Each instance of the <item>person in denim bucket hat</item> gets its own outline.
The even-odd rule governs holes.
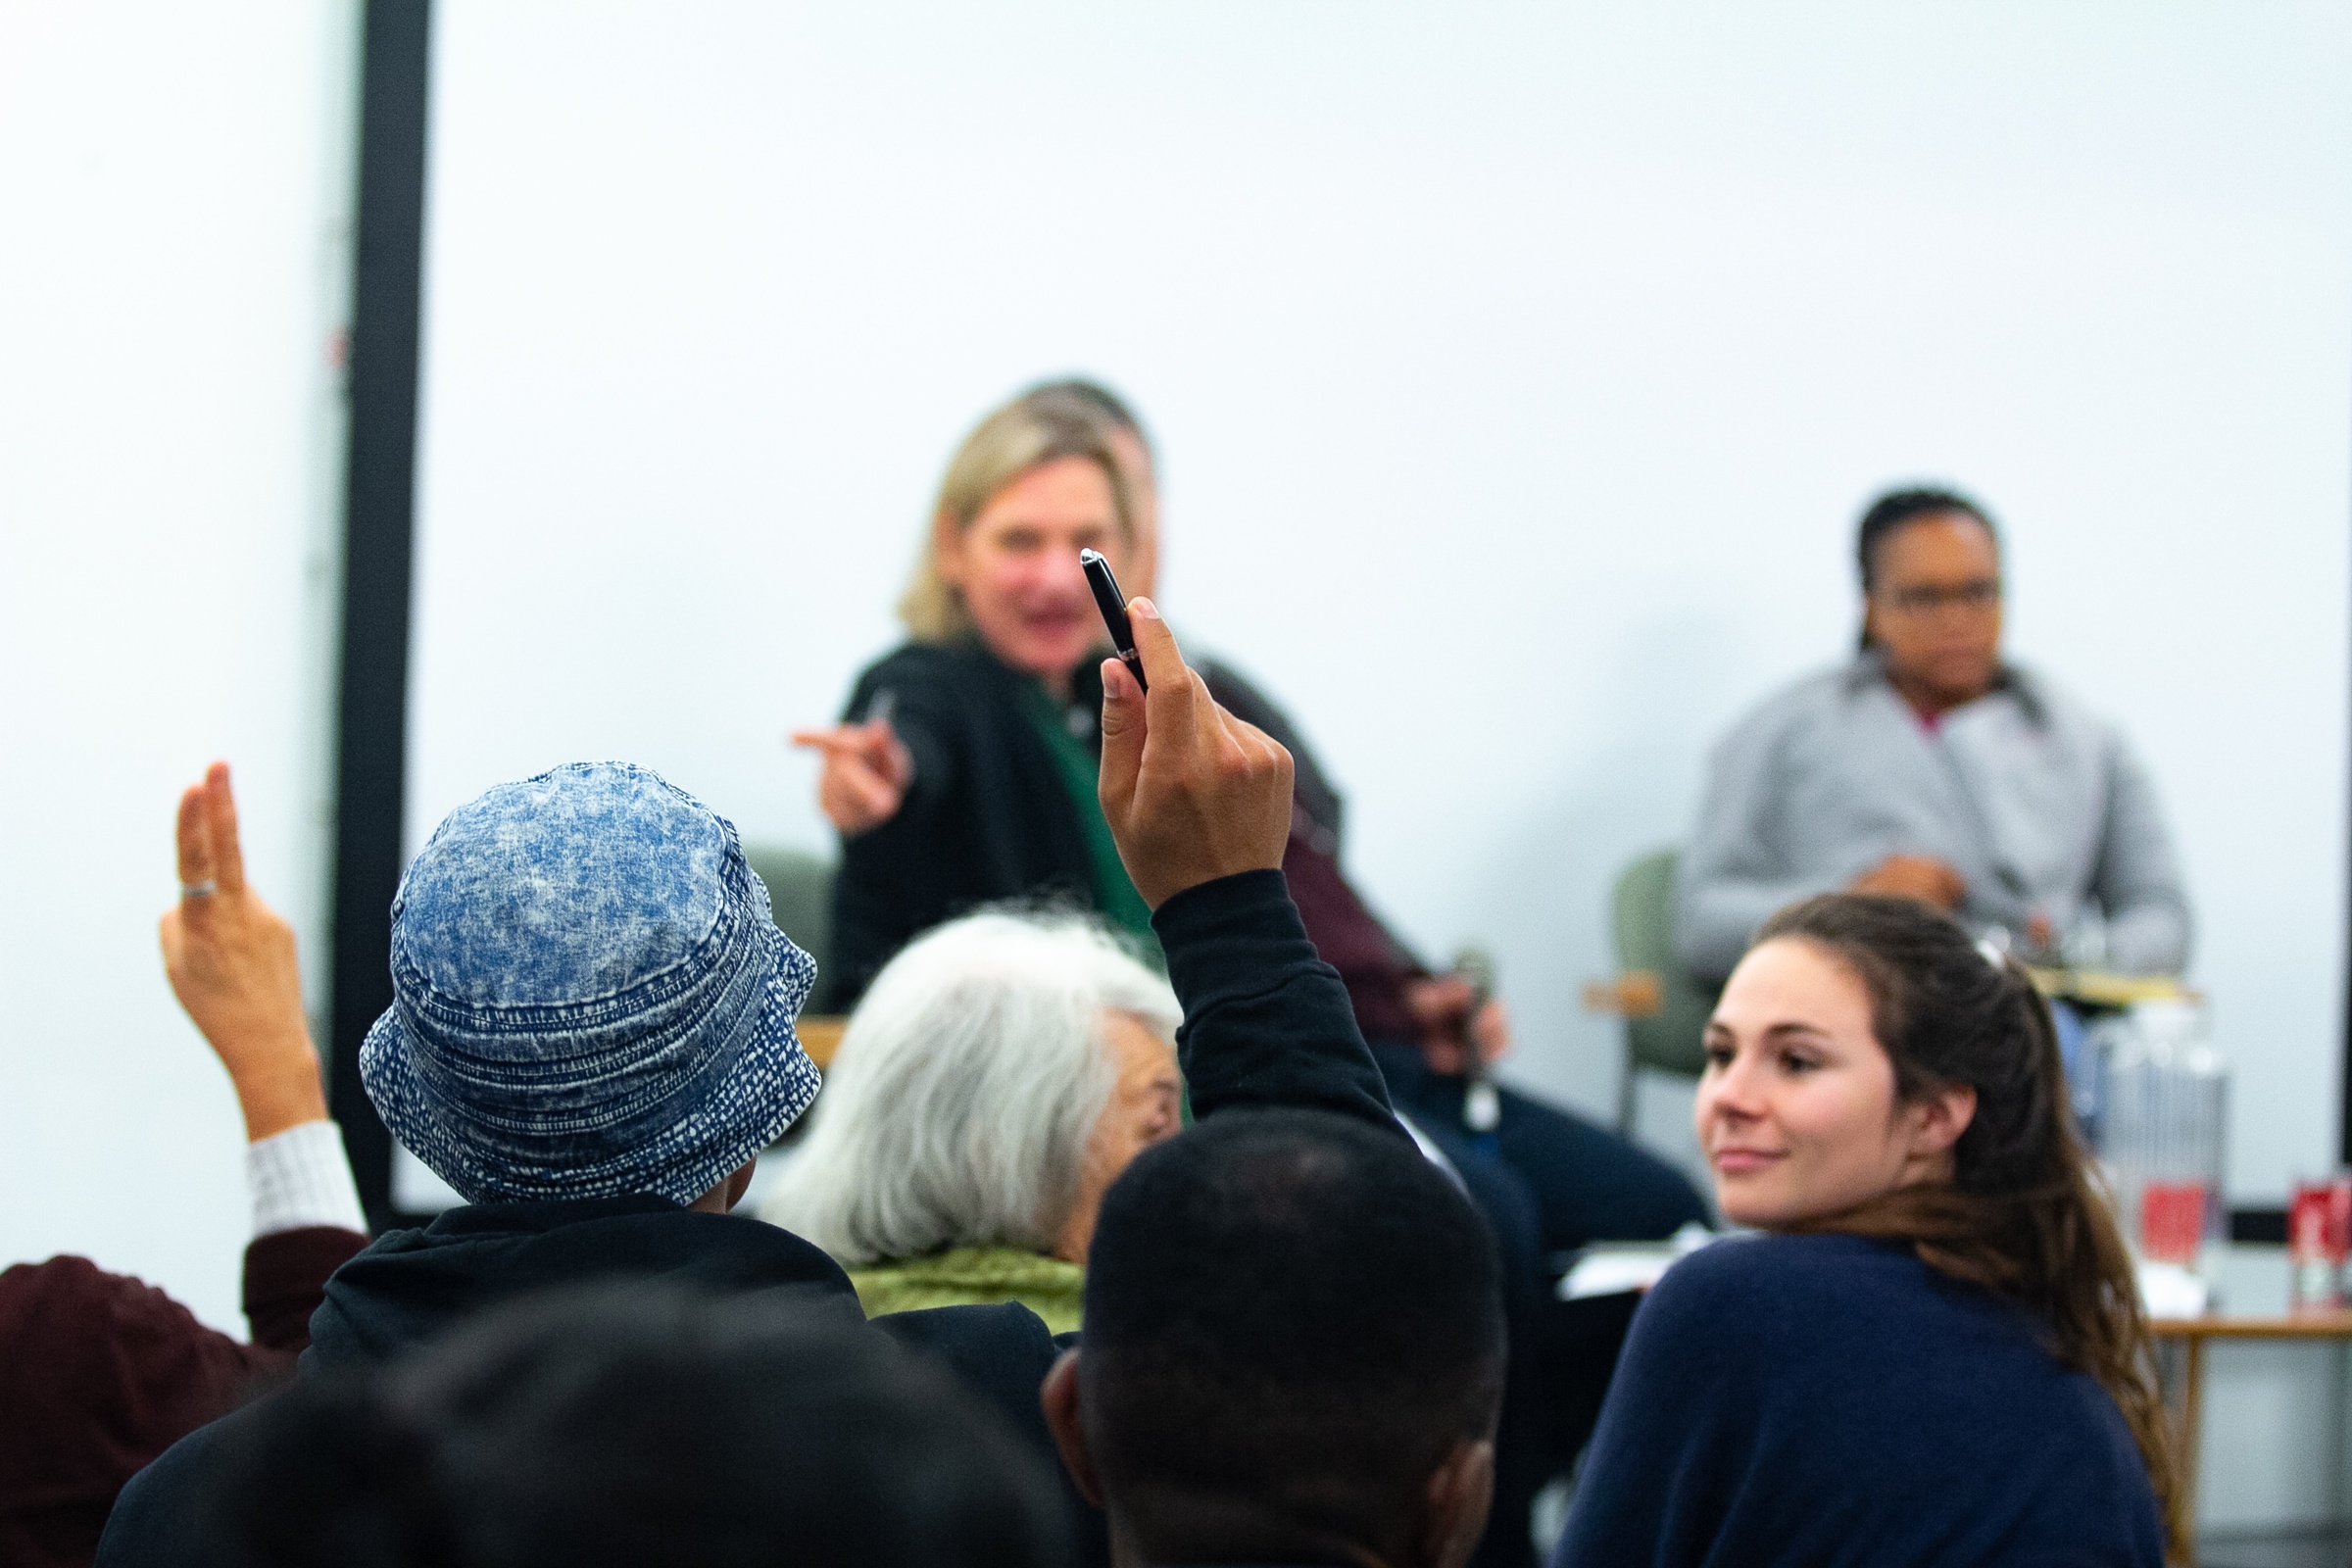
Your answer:
[[[814,1099],[820,1076],[796,1038],[793,1022],[815,978],[814,962],[770,922],[764,889],[745,862],[733,825],[651,771],[623,762],[573,763],[491,790],[447,817],[405,874],[393,906],[391,964],[395,1001],[367,1036],[359,1065],[368,1096],[398,1140],[473,1203],[654,1194],[688,1206],[747,1167]]]
[[[751,1152],[802,1103],[786,1021],[800,992],[768,988],[798,957],[756,917],[747,937],[734,917],[760,908],[726,825],[641,770],[585,766],[504,788],[452,815],[403,883],[394,958],[397,1005],[372,1042],[367,1087],[405,1139],[478,1200],[416,1229],[388,1231],[327,1281],[298,1383],[389,1363],[515,1297],[595,1283],[643,1279],[701,1294],[757,1297],[776,1310],[855,1326],[863,1320],[850,1280],[824,1251],[785,1229],[725,1214],[749,1178]],[[1218,708],[1146,599],[1131,607],[1150,693],[1112,660],[1106,671],[1100,799],[1123,862],[1152,916],[1185,1018],[1179,1048],[1196,1117],[1279,1106],[1339,1112],[1405,1140],[1340,980],[1307,940],[1280,870],[1292,815],[1292,760],[1277,743]],[[1054,1454],[1038,1392],[1061,1348],[1034,1311],[1010,1303],[931,1308],[881,1316],[867,1328],[949,1365],[1043,1455]],[[253,1409],[187,1436],[129,1482],[111,1513],[97,1564],[155,1568],[233,1562],[203,1513]],[[249,962],[221,978],[262,1031],[300,1026],[300,1000],[271,993]],[[1104,1516],[1089,1510],[1079,1532],[1083,1560],[1108,1560]]]

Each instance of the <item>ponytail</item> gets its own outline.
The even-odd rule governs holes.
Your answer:
[[[1766,922],[1757,940],[1801,939],[1838,958],[1860,979],[1870,997],[1874,1033],[1893,1063],[1897,1100],[1916,1101],[1963,1084],[1977,1091],[1976,1111],[1955,1146],[1952,1181],[1896,1190],[1795,1229],[1907,1241],[1922,1261],[1943,1275],[2016,1298],[2041,1321],[2060,1363],[2095,1378],[2115,1401],[2139,1448],[2163,1515],[2171,1553],[2185,1560],[2190,1537],[2176,1439],[2157,1380],[2154,1351],[2130,1253],[2067,1105],[2059,1047],[2049,1007],[2021,965],[1976,945],[1955,921],[1912,900],[1830,894],[1785,908]]]

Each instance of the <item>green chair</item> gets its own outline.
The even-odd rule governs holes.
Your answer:
[[[774,923],[817,962],[819,977],[817,1003],[823,999],[831,956],[831,895],[835,869],[832,860],[798,849],[746,843],[743,848],[746,860],[766,886]]]
[[[1615,1006],[1625,1022],[1626,1056],[1621,1085],[1619,1128],[1630,1132],[1633,1123],[1637,1075],[1642,1068],[1693,1078],[1703,1070],[1703,1033],[1721,987],[1702,984],[1682,967],[1673,951],[1673,901],[1678,851],[1662,850],[1637,858],[1619,876],[1612,897],[1613,936],[1620,976],[1614,987]]]

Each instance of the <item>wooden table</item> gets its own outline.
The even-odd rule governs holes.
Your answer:
[[[796,1032],[804,1049],[820,1071],[828,1068],[847,1025],[848,1018],[837,1015],[805,1015],[797,1020]]]
[[[2150,1331],[2160,1345],[2175,1344],[2182,1348],[2180,1397],[2173,1406],[2180,1442],[2184,1513],[2194,1527],[2206,1346],[2214,1341],[2352,1341],[2352,1311],[2340,1310],[2264,1314],[2217,1314],[2186,1318],[2151,1319]]]

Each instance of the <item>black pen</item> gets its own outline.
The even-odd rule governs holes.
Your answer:
[[[1079,554],[1082,567],[1119,658],[1133,676],[1140,691],[1149,691],[1143,664],[1136,647],[1124,600],[1107,560],[1102,554],[1091,549],[1082,549]]]

